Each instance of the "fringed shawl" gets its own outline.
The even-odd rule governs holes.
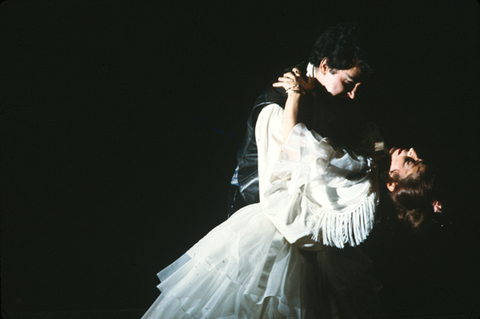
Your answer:
[[[286,142],[281,145],[281,156],[273,163],[262,163],[271,176],[268,184],[260,178],[261,192],[261,203],[265,213],[274,224],[287,241],[307,246],[317,243],[342,248],[347,244],[354,246],[364,241],[373,227],[374,214],[377,203],[376,192],[372,190],[371,173],[373,164],[370,158],[362,157],[343,149],[337,149],[329,139],[323,138],[300,123],[293,130]],[[267,131],[275,132],[271,120]],[[272,149],[267,140],[264,145],[266,149]],[[272,104],[272,113],[278,112]],[[259,168],[262,159],[259,151]],[[264,134],[263,139],[268,138],[268,134]],[[262,146],[262,138],[257,145]],[[268,107],[263,112],[269,113]],[[261,115],[258,121],[263,121]],[[275,140],[275,135],[269,141]]]

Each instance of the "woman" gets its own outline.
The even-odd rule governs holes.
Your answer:
[[[433,182],[433,176],[428,166],[418,156],[413,148],[408,150],[399,148],[393,148],[390,150],[391,162],[388,177],[386,181],[386,185],[393,203],[398,213],[398,218],[413,226],[414,229],[418,229],[420,225],[425,219],[428,212],[432,210],[437,213],[441,213],[442,207],[438,201],[433,201],[433,192],[432,188]]]
[[[261,111],[257,121],[255,136],[257,140],[260,187],[260,203],[246,206],[214,229],[176,261],[158,274],[161,284],[157,287],[163,292],[142,318],[303,318],[328,318],[334,315],[335,309],[331,307],[331,300],[318,273],[321,269],[321,263],[315,264],[310,261],[321,257],[326,245],[342,248],[346,245],[355,246],[365,240],[373,226],[375,209],[377,204],[376,171],[373,161],[369,157],[360,156],[343,149],[337,149],[328,138],[323,138],[297,121],[298,105],[304,91],[310,89],[311,85],[303,80],[297,68],[283,76],[274,86],[283,87],[289,95],[284,109],[275,104],[268,105]]]

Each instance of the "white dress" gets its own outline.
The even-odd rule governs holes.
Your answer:
[[[321,303],[330,303],[320,282],[314,279],[319,269],[308,262],[306,256],[322,252],[326,245],[342,248],[346,244],[354,246],[365,240],[372,227],[376,202],[375,192],[371,191],[369,172],[371,165],[370,160],[335,148],[328,140],[298,124],[291,133],[286,143],[282,145],[282,125],[283,109],[274,103],[261,110],[256,127],[260,185],[260,202],[243,208],[210,232],[176,261],[159,273],[161,294],[142,318],[168,319],[215,318],[247,319],[260,318],[321,318]]]

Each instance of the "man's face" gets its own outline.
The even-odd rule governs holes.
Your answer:
[[[326,60],[323,60],[316,72],[316,78],[325,88],[332,96],[343,95],[351,99],[355,99],[355,94],[358,88],[361,83],[360,80],[361,70],[357,65],[351,68],[346,70],[334,70],[329,68],[326,64]]]

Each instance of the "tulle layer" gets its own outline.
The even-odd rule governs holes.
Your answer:
[[[306,277],[312,274],[299,250],[284,239],[262,211],[259,203],[248,206],[234,214],[231,218],[214,229],[178,260],[158,274],[161,284],[157,287],[163,292],[143,317],[161,319],[176,318],[230,318],[304,318],[305,311],[308,307]]]

